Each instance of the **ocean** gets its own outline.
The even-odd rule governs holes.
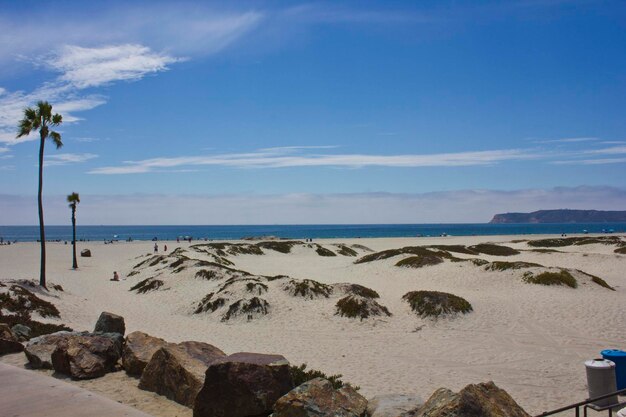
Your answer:
[[[438,236],[445,234],[451,236],[549,234],[578,234],[586,232],[591,233],[625,233],[626,223],[558,224],[493,224],[477,223],[475,224],[377,224],[337,225],[252,225],[204,226],[198,225],[144,226],[77,226],[77,240],[97,241],[102,240],[151,240],[155,237],[159,240],[174,240],[178,237],[191,237],[195,240],[204,239],[237,239],[253,236],[273,236],[296,239],[315,238],[352,238]],[[39,226],[0,226],[0,238],[6,241],[35,241],[39,239]],[[69,226],[46,226],[46,240],[68,240],[72,239],[72,230]]]

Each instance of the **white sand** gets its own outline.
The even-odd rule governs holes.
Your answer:
[[[60,243],[48,243],[48,281],[63,286],[66,291],[51,300],[61,310],[62,322],[77,330],[91,330],[101,310],[124,315],[128,332],[139,330],[171,341],[196,340],[211,343],[228,353],[247,351],[284,354],[293,364],[303,363],[330,374],[341,373],[344,380],[360,386],[364,396],[392,393],[411,393],[427,398],[439,386],[457,390],[468,384],[491,380],[509,392],[529,413],[536,413],[587,398],[584,362],[607,348],[626,348],[626,256],[612,253],[615,247],[603,244],[555,248],[568,253],[524,253],[509,257],[478,256],[487,260],[522,260],[550,266],[576,268],[601,277],[618,290],[613,292],[581,279],[579,289],[526,284],[521,280],[522,271],[490,272],[466,262],[441,264],[412,270],[393,266],[400,258],[353,265],[354,257],[320,257],[311,249],[295,248],[290,255],[267,250],[264,256],[245,255],[229,256],[235,267],[256,274],[311,278],[325,283],[354,282],[375,289],[381,296],[379,302],[389,308],[393,317],[360,321],[334,316],[334,306],[339,296],[311,301],[294,298],[279,290],[281,281],[270,282],[270,292],[263,296],[271,303],[270,315],[253,321],[219,322],[220,313],[193,315],[189,314],[206,294],[215,290],[217,283],[193,278],[195,269],[175,274],[163,271],[164,288],[142,295],[127,291],[134,283],[153,275],[149,270],[121,282],[109,282],[115,269],[124,278],[142,258],[136,258],[152,252],[152,242],[112,243],[79,242],[79,249],[91,248],[93,258],[79,258],[80,270],[71,271],[71,246]],[[118,373],[79,385],[159,416],[191,415],[191,411],[168,401],[154,407],[154,395],[136,390],[136,381]],[[421,289],[446,291],[466,298],[475,311],[459,318],[434,321],[419,319],[400,298],[407,292]],[[471,237],[315,240],[327,247],[332,243],[361,244],[378,251],[410,245],[445,244],[466,244],[544,238],[548,236]],[[0,280],[38,278],[39,248],[37,243],[22,243],[0,247]],[[169,251],[189,244],[167,242]],[[525,243],[506,243],[518,249],[529,249]],[[3,361],[21,362],[14,354]],[[208,259],[190,251],[189,256]]]

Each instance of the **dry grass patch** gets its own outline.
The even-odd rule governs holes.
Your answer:
[[[358,318],[362,320],[372,317],[379,316],[391,316],[391,314],[387,308],[387,307],[381,305],[372,298],[367,298],[356,295],[349,295],[339,300],[336,304],[336,311],[335,315],[339,315],[343,317],[354,318]]]
[[[471,304],[466,300],[461,297],[449,293],[434,291],[413,291],[405,294],[402,298],[408,302],[414,312],[419,316],[425,318],[438,318],[444,316],[454,316],[460,314],[466,314],[473,311]]]
[[[469,247],[469,249],[479,253],[488,255],[497,256],[510,256],[520,254],[518,250],[505,246],[486,243],[475,245]]]
[[[549,286],[556,285],[563,286],[567,286],[573,288],[578,288],[578,283],[572,274],[565,270],[562,270],[558,272],[552,272],[548,271],[537,274],[533,274],[532,272],[528,272],[524,274],[523,280],[528,283],[544,285]]]

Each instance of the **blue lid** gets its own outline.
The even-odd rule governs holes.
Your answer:
[[[609,349],[605,350],[602,350],[601,353],[604,356],[610,356],[608,357],[614,356],[612,357],[618,356],[622,356],[626,357],[626,351],[624,351],[616,349]]]

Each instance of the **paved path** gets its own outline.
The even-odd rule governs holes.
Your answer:
[[[133,408],[129,407],[52,377],[2,363],[0,363],[0,416],[5,417],[116,417],[151,417],[151,416]]]

